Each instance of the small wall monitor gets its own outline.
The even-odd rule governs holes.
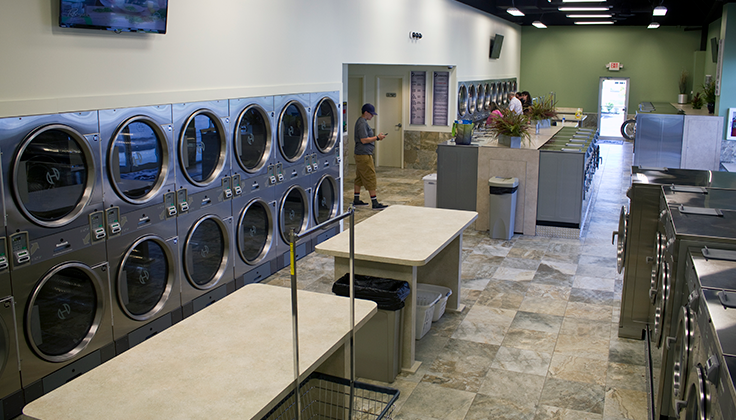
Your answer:
[[[491,39],[490,52],[490,59],[498,59],[500,56],[502,46],[503,42],[504,36],[497,33],[494,38]]]
[[[106,30],[117,32],[139,32],[165,34],[167,25],[168,0],[59,0],[60,7],[59,20],[60,27]]]

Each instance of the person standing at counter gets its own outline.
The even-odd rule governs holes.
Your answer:
[[[516,93],[512,92],[509,92],[508,95],[509,102],[508,109],[519,115],[523,113],[523,110],[521,101],[516,97]]]
[[[522,91],[517,93],[517,96],[522,104],[522,108],[524,113],[527,114],[529,113],[532,103],[530,93],[527,91]]]
[[[371,199],[372,208],[378,210],[388,207],[378,202],[376,193],[377,185],[376,175],[373,157],[375,142],[385,138],[386,134],[378,133],[376,136],[368,123],[376,113],[373,104],[367,103],[362,106],[362,114],[356,121],[354,132],[354,139],[355,143],[354,154],[356,166],[356,177],[354,183],[354,206],[366,206],[369,204],[360,200],[360,195],[361,187],[365,187],[369,192]]]

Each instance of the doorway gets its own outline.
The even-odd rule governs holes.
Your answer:
[[[621,133],[621,126],[626,120],[628,107],[629,85],[629,78],[619,78],[601,77],[599,83],[598,125],[600,137],[606,139],[624,140]]]
[[[386,133],[387,137],[376,144],[376,166],[394,167],[403,168],[403,131],[402,122],[403,118],[402,111],[403,98],[402,91],[402,78],[393,76],[381,76],[377,78],[377,100],[376,133]]]
[[[354,156],[354,127],[357,120],[362,114],[361,110],[364,103],[364,92],[365,78],[361,76],[357,77],[348,77],[348,83],[347,108],[346,124],[348,135],[348,139],[345,152],[344,153],[348,160],[348,164],[355,165]]]

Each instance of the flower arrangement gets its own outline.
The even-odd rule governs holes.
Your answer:
[[[679,93],[682,94],[686,94],[686,90],[688,73],[686,70],[682,70],[679,80],[678,84],[679,88]]]
[[[714,104],[716,100],[715,89],[715,81],[711,81],[702,85],[702,89],[704,102],[707,104],[712,103]]]
[[[529,117],[523,114],[518,114],[508,109],[504,109],[501,116],[490,118],[487,124],[488,131],[497,136],[503,135],[511,137],[521,137],[523,141],[530,139],[529,129],[531,125]]]
[[[550,95],[540,97],[535,101],[532,104],[529,109],[529,118],[534,121],[552,119],[557,117],[556,108],[556,102],[551,95]]]
[[[704,100],[700,93],[700,92],[696,93],[695,93],[693,97],[691,102],[693,109],[701,109],[703,104],[704,104]]]

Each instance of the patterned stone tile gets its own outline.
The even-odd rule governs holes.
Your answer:
[[[491,278],[498,268],[504,261],[504,257],[485,256],[485,255],[472,253],[463,260],[461,270],[463,279]]]
[[[500,420],[533,420],[536,412],[536,406],[527,402],[520,402],[494,398],[481,394],[477,394],[464,420],[485,420],[489,419]]]
[[[581,337],[588,337],[605,340],[607,342],[611,339],[611,323],[604,321],[596,321],[584,319],[569,318],[565,318],[559,333]]]
[[[452,389],[425,382],[421,382],[416,387],[399,411],[393,416],[397,420],[403,419],[410,420],[463,420],[468,412],[475,396],[475,393]]]
[[[526,297],[548,298],[566,301],[568,300],[570,296],[571,288],[565,286],[551,285],[535,283],[531,283],[526,293]]]
[[[526,282],[530,282],[533,278],[535,274],[535,270],[529,270],[513,268],[509,268],[501,266],[495,272],[492,279],[499,280],[506,280]]]
[[[542,376],[546,375],[551,358],[551,354],[537,351],[512,348],[501,346],[498,351],[491,368],[508,370],[510,371]]]
[[[574,302],[571,300],[567,306],[565,314],[566,317],[579,318],[602,321],[610,321],[613,307],[604,305],[594,305],[586,303]]]
[[[603,420],[603,416],[600,414],[591,413],[563,408],[542,405],[538,408],[535,420]]]
[[[646,392],[623,389],[612,388],[607,390],[605,397],[605,403],[604,416],[607,417],[637,420],[648,420],[648,415],[647,396]]]
[[[477,393],[486,395],[495,399],[501,399],[515,402],[523,404],[536,404],[540,397],[546,378],[542,376],[493,368],[488,371],[485,380]]]
[[[518,311],[511,325],[511,328],[518,329],[524,329],[544,332],[553,334],[557,334],[559,331],[563,321],[563,317],[559,316],[544,314]]]
[[[646,367],[644,366],[618,363],[609,362],[608,366],[606,382],[607,387],[611,388],[626,389],[643,392],[646,392]]]
[[[484,290],[488,284],[491,278],[477,278],[475,279],[461,279],[461,289],[480,290]]]
[[[571,291],[569,300],[570,302],[583,303],[594,305],[609,306],[613,306],[614,300],[614,293],[611,291],[593,290],[589,289],[573,288]]]
[[[517,310],[521,304],[528,286],[522,282],[499,280],[491,280],[487,285],[475,304],[493,307]]]
[[[553,353],[557,342],[557,334],[531,330],[510,328],[507,332],[502,343],[503,346],[521,349],[538,351],[546,353]]]
[[[577,267],[575,264],[557,263],[550,262],[548,263],[541,263],[534,276],[533,282],[538,283],[562,286],[571,287],[573,283],[574,274]]]
[[[534,297],[526,296],[523,300],[519,308],[520,311],[541,313],[560,316],[564,316],[568,301],[552,298]]]
[[[512,310],[497,308],[492,308],[480,305],[474,305],[470,310],[451,338],[458,339],[462,339],[482,343],[500,345],[506,332],[514,318],[516,311]]]
[[[575,382],[552,378],[548,378],[544,386],[540,400],[540,405],[551,406],[599,414],[603,414],[605,398],[605,392],[603,386],[586,383]]]
[[[606,385],[606,376],[608,365],[607,361],[570,356],[558,354],[554,354],[550,365],[548,377],[577,382],[589,383],[599,385]]]
[[[500,266],[503,268],[512,268],[524,270],[537,270],[540,264],[540,260],[516,258],[506,257],[503,261]]]
[[[526,259],[541,260],[545,254],[544,250],[524,248],[520,248],[514,247],[508,253],[507,257],[516,258]]]
[[[604,361],[608,361],[610,343],[608,338],[598,338],[590,336],[580,335],[570,335],[559,333],[558,340],[555,349],[555,354],[582,357]]]
[[[576,288],[598,290],[614,292],[615,278],[608,278],[592,277],[576,275],[573,282],[573,287]]]
[[[609,360],[614,363],[632,364],[633,365],[644,366],[646,363],[646,351],[645,342],[641,340],[635,340],[617,337],[613,337],[610,342],[610,353]]]

